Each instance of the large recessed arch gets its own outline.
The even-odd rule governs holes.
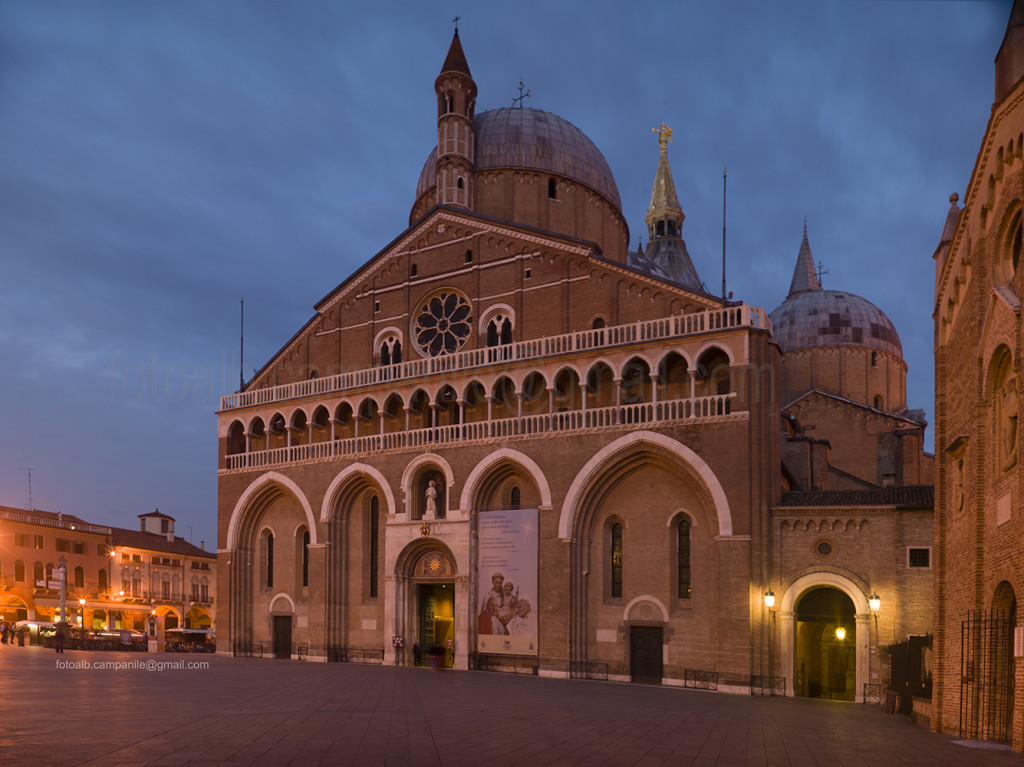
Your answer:
[[[587,488],[596,476],[613,457],[638,445],[648,444],[667,450],[694,469],[704,483],[716,510],[720,536],[728,537],[732,535],[731,513],[723,487],[708,464],[691,449],[679,442],[659,433],[643,431],[629,434],[610,443],[592,457],[576,475],[563,503],[559,521],[559,538],[568,539],[578,513],[580,502]]]
[[[534,481],[541,496],[541,505],[545,507],[552,507],[550,488],[543,471],[533,459],[519,451],[503,448],[492,453],[476,465],[465,481],[460,501],[460,509],[471,509],[473,495],[481,479],[489,470],[503,461],[507,461],[515,464],[522,468]]]
[[[316,543],[316,526],[311,507],[305,495],[295,482],[278,472],[268,472],[255,480],[242,494],[236,503],[230,518],[227,534],[227,549],[236,549],[239,528],[244,514],[256,502],[272,500],[272,496],[286,491],[292,494],[299,503],[306,516],[311,535],[311,545]]]
[[[381,472],[370,464],[356,463],[350,465],[338,474],[328,487],[323,499],[320,516],[321,521],[327,521],[330,517],[331,509],[334,504],[339,488],[358,475],[363,475],[373,480],[379,487],[384,496],[389,515],[397,513],[394,496],[390,486]]]

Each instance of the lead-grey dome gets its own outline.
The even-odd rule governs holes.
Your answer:
[[[475,137],[474,171],[505,168],[521,168],[544,172],[571,179],[599,193],[621,213],[621,203],[616,183],[605,158],[589,138],[578,128],[562,118],[545,111],[527,108],[502,108],[476,114],[474,123]],[[424,165],[418,182],[416,200],[436,185],[437,150],[435,146]]]
[[[872,348],[902,357],[902,348],[897,331],[885,313],[869,301],[857,295],[841,291],[816,289],[791,295],[770,314],[775,338],[784,352],[813,347],[834,346],[856,346]]]

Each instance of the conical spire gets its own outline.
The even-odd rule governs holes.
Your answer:
[[[685,217],[679,203],[667,155],[667,145],[672,139],[672,130],[663,123],[661,127],[653,130],[658,133],[660,149],[659,161],[648,212],[645,218],[651,239],[657,236],[677,236]],[[662,223],[661,228],[657,226],[658,222]]]
[[[817,291],[822,289],[817,275],[808,239],[806,222],[805,220],[802,240],[788,295],[787,298],[800,293],[811,291]]]
[[[681,227],[685,217],[679,204],[667,156],[667,146],[673,132],[663,123],[660,128],[654,129],[659,138],[660,156],[649,209],[645,218],[649,233],[649,240],[645,255],[665,272],[672,281],[691,290],[703,292],[703,286],[690,258],[681,235]]]
[[[456,28],[448,53],[441,70],[441,73],[450,72],[455,72],[471,77],[469,67],[459,39],[458,31]]]

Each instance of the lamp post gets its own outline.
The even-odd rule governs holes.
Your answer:
[[[80,598],[79,601],[80,609],[80,613],[79,620],[81,632],[81,639],[85,639],[85,629],[84,612],[86,601],[84,598]]]

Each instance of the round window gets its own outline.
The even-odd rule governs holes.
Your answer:
[[[816,546],[816,551],[819,556],[824,557],[830,557],[833,553],[833,544],[828,541],[820,541]]]
[[[423,303],[415,320],[414,331],[415,340],[421,352],[427,356],[436,356],[455,353],[464,345],[471,332],[471,308],[465,297],[453,292],[441,292],[429,298]]]

